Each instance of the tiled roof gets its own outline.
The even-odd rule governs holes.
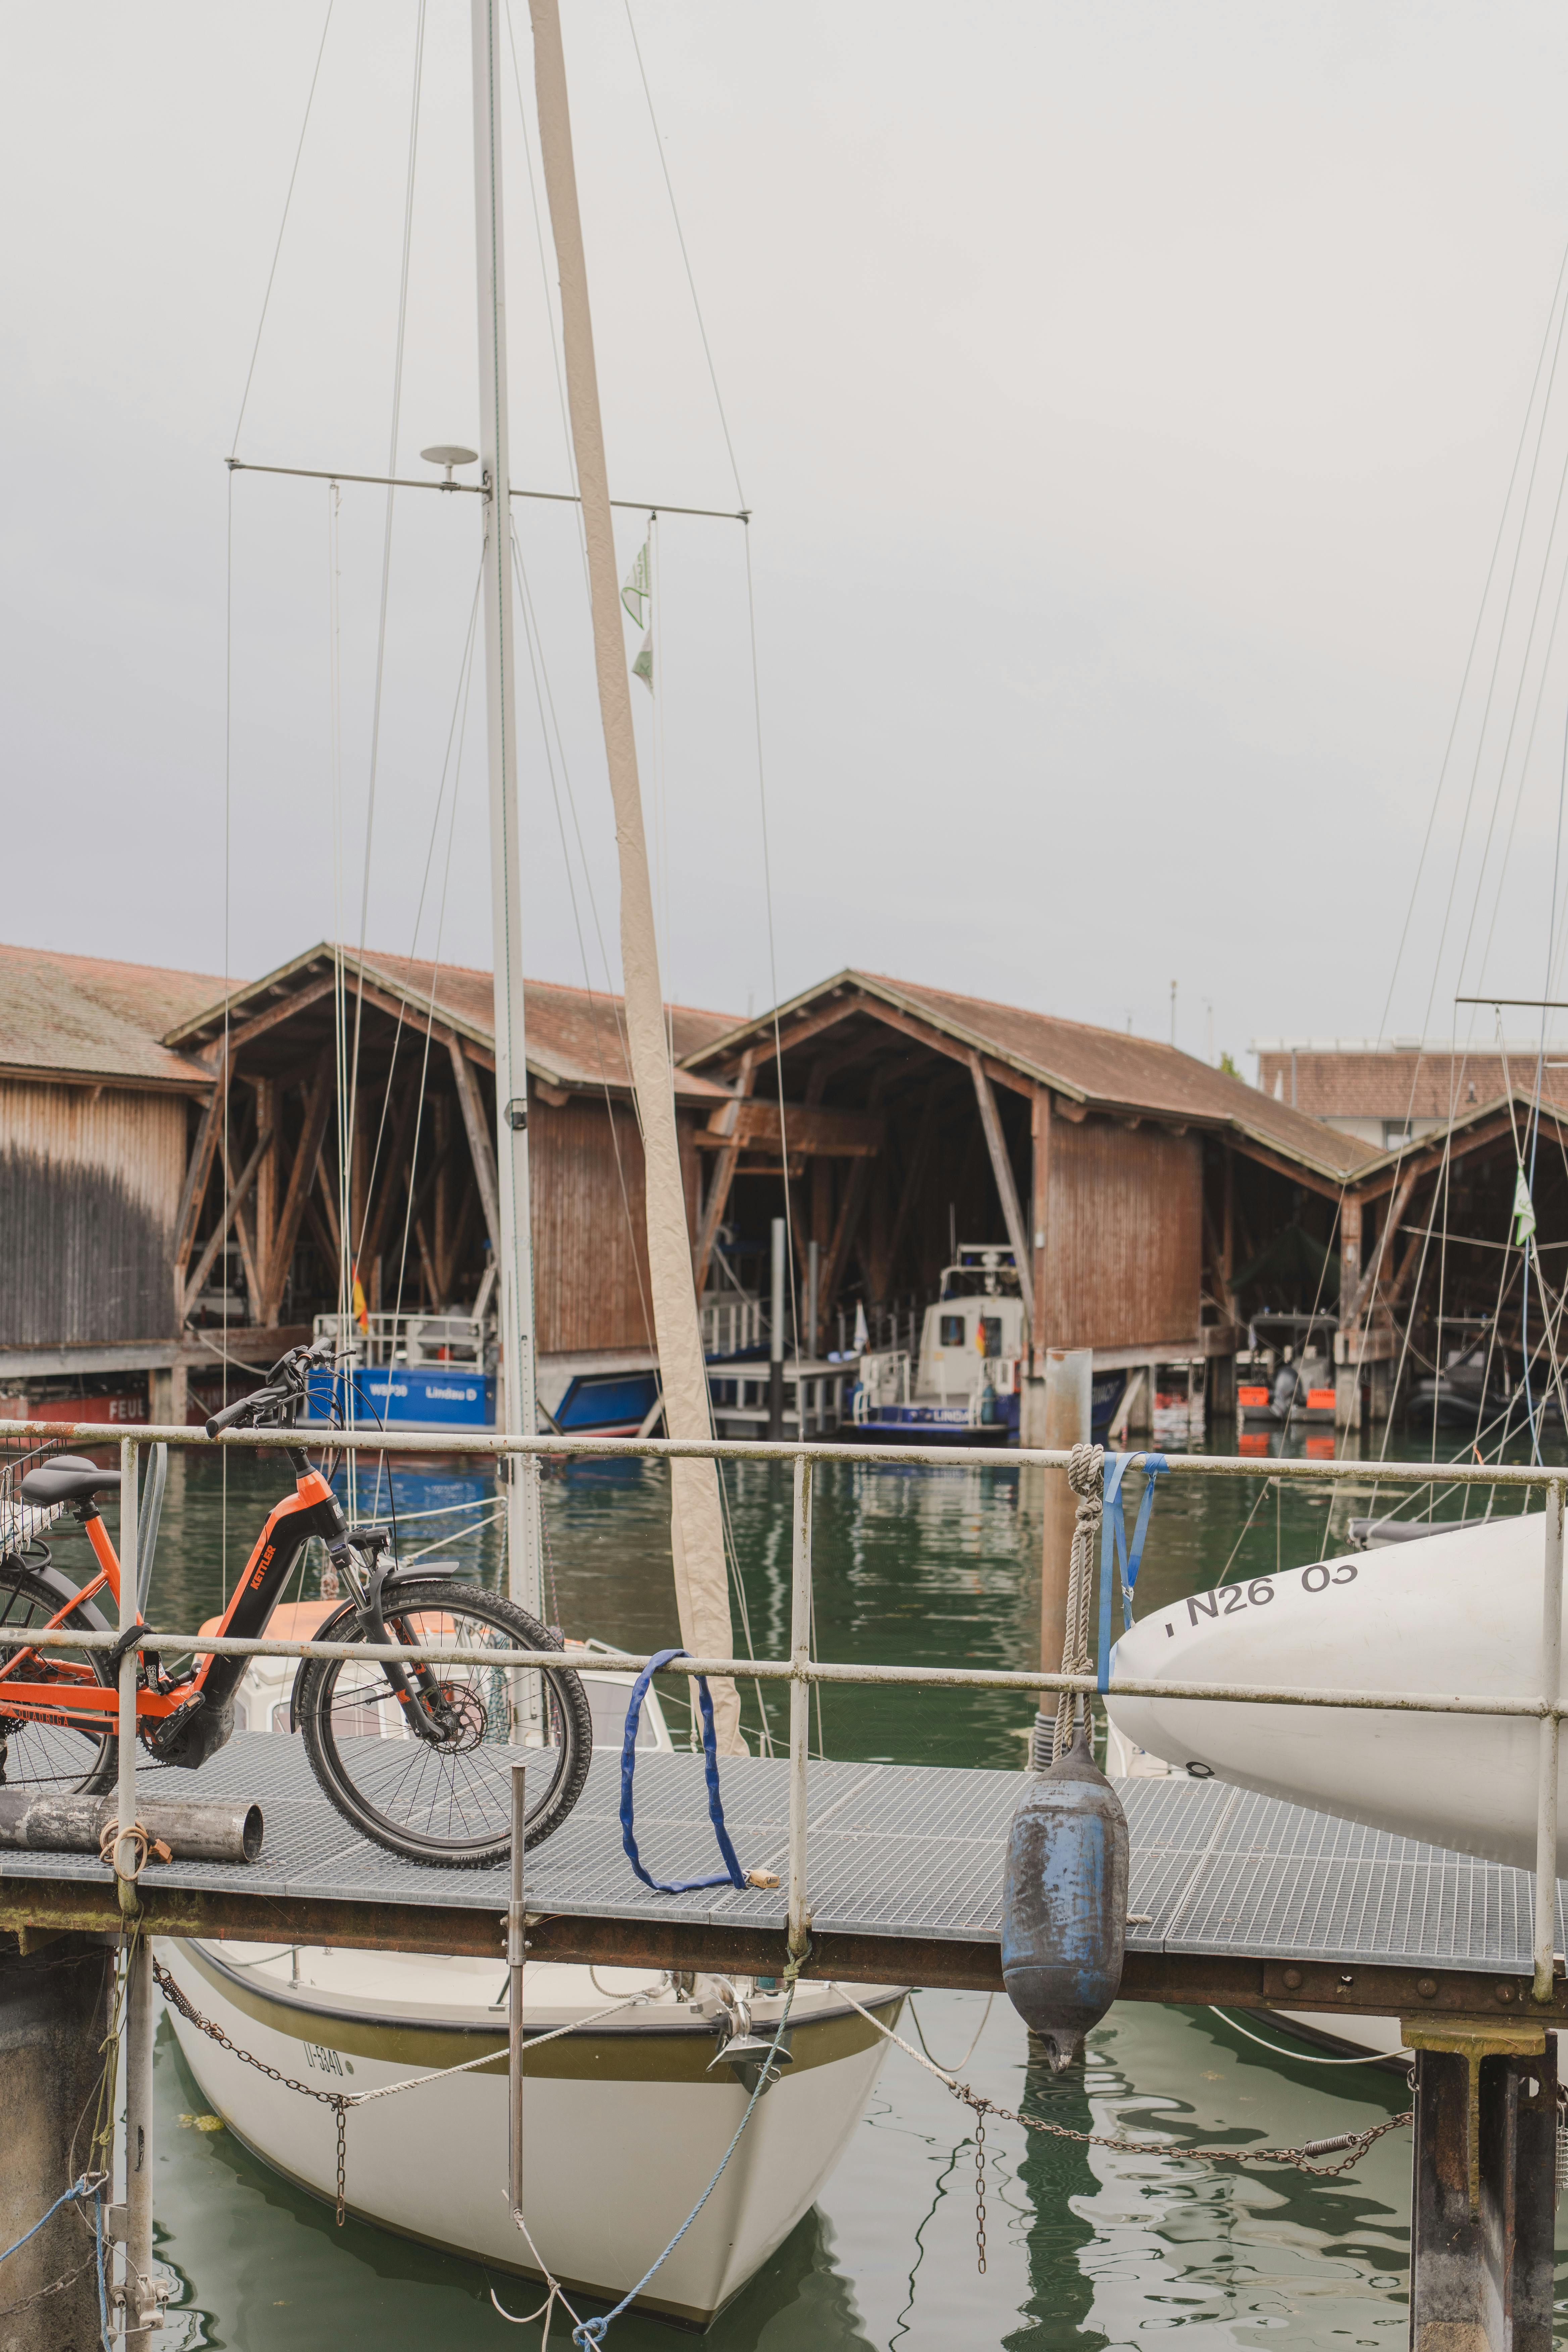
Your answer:
[[[210,1085],[210,1075],[189,1054],[171,1047],[164,1040],[172,1026],[222,992],[224,982],[216,976],[0,944],[0,1069],[44,1077],[56,1073],[71,1078],[187,1088]]]
[[[530,979],[524,981],[528,1066],[536,1077],[574,1089],[630,1087],[619,995]],[[435,1017],[490,1052],[494,1045],[493,978],[489,971],[367,950],[363,957],[346,950],[345,966],[407,1004],[411,1020],[433,1011]],[[329,968],[334,950],[324,942],[229,996],[227,1011],[233,1028]],[[733,1027],[734,1015],[683,1006],[667,1007],[678,1061]],[[220,995],[169,1033],[169,1043],[189,1047],[210,1042],[226,1009]],[[677,1092],[688,1098],[718,1098],[728,1090],[711,1080],[677,1069]]]
[[[809,1013],[834,992],[858,991],[873,1013],[877,1002],[929,1023],[954,1042],[972,1047],[1092,1108],[1142,1114],[1232,1129],[1331,1179],[1347,1178],[1374,1156],[1370,1146],[1267,1097],[1242,1080],[1160,1042],[850,968],[780,1007],[784,1049],[788,1053],[790,1017]],[[693,1051],[689,1059],[700,1069],[731,1057],[752,1038],[772,1034],[774,1016],[771,1012]]]

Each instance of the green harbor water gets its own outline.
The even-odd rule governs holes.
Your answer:
[[[1272,2024],[1261,2029],[1291,2054],[1266,2053],[1219,2013],[1120,2003],[1089,2039],[1086,2066],[1055,2081],[1029,2063],[1026,2032],[1004,2000],[931,1991],[913,2004],[930,2052],[1001,2105],[1109,2137],[1169,2136],[1171,2152],[1138,2158],[990,2123],[984,2148],[987,2268],[976,2264],[976,2155],[971,2114],[896,2050],[823,2199],[704,2339],[718,2352],[931,2352],[940,2347],[1134,2346],[1175,2329],[1194,2352],[1254,2344],[1266,2330],[1283,2347],[1396,2347],[1405,2340],[1410,2137],[1391,2133],[1339,2180],[1182,2160],[1184,2143],[1288,2143],[1366,2126],[1408,2104],[1403,2075],[1370,2067],[1319,2064]],[[541,2328],[499,2316],[483,2271],[354,2222],[337,2231],[330,2210],[273,2175],[225,2133],[191,2127],[200,2101],[164,2022],[159,2033],[156,2210],[160,2255],[177,2278],[166,2343],[267,2352],[433,2352],[541,2346]],[[823,1658],[1007,1667],[1037,1654],[1040,1479],[1005,1460],[987,1471],[840,1466],[818,1473],[815,1537],[817,1649]],[[638,1464],[552,1468],[544,1486],[552,1613],[570,1633],[647,1648],[676,1640],[664,1473]],[[1373,1509],[1371,1478],[1346,1493],[1268,1485],[1265,1462],[1257,1480],[1172,1480],[1159,1494],[1140,1592],[1142,1604],[1340,1549],[1347,1519]],[[264,1462],[237,1454],[174,1457],[150,1613],[165,1625],[186,1625],[216,1610],[242,1564],[279,1480]],[[824,1693],[820,1743],[830,1756],[1018,1769],[1032,1706],[997,1694],[857,1689]],[[729,1505],[755,1654],[786,1652],[790,1553],[788,1473],[751,1463],[726,1467]],[[498,1572],[492,1480],[456,1464],[415,1468],[393,1470],[402,1553],[455,1560],[490,1581]],[[610,2345],[642,2352],[679,2340],[668,2326],[633,2315],[616,2324]],[[524,2281],[495,2282],[511,2312],[533,2308]],[[61,1566],[81,1567],[74,1533],[57,1547]],[[388,1512],[369,1475],[359,1507]]]

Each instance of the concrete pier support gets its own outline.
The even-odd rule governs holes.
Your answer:
[[[67,1933],[23,1954],[9,1937],[0,1953],[0,2245],[13,2245],[75,2179],[103,2165],[103,2153],[89,2143],[110,2015],[113,1951],[103,1937]],[[99,2352],[100,2339],[91,2207],[78,2203],[62,2209],[5,2264],[0,2298],[8,2307],[0,2333],[6,2352]]]
[[[1554,2038],[1542,2033],[1540,2052],[1496,2051],[1501,2035],[1422,2032],[1406,2028],[1407,2039],[1447,2045],[1417,2047],[1414,2168],[1410,2344],[1413,2352],[1550,2352],[1552,2338],[1557,2084]]]

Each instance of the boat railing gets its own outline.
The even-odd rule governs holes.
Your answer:
[[[370,1313],[363,1322],[352,1315],[317,1314],[312,1324],[312,1339],[327,1338],[353,1351],[355,1365],[371,1370],[395,1365],[425,1366],[460,1364],[486,1370],[494,1361],[495,1318],[459,1312]]]
[[[736,1292],[704,1300],[700,1310],[702,1348],[705,1357],[735,1357],[763,1344],[768,1336],[768,1318],[760,1299]]]
[[[1068,1468],[1067,1452],[1043,1449],[929,1448],[803,1440],[618,1438],[460,1433],[398,1435],[334,1432],[334,1448],[509,1460],[534,1478],[545,1456],[778,1462],[793,1471],[790,1643],[788,1658],[679,1656],[659,1670],[789,1686],[788,1933],[792,1952],[804,1954],[808,1936],[806,1771],[811,1688],[827,1684],[1092,1696],[1101,1689],[1097,1675],[958,1665],[923,1666],[821,1661],[813,1655],[813,1499],[818,1465],[984,1471]],[[1379,1462],[1151,1454],[1139,1449],[1127,1456],[1127,1468],[1187,1479],[1269,1479],[1284,1485],[1361,1485],[1476,1486],[1542,1496],[1542,1618],[1539,1696],[1403,1691],[1357,1685],[1313,1689],[1250,1683],[1156,1681],[1113,1675],[1105,1695],[1405,1714],[1510,1717],[1538,1724],[1537,1832],[1532,1949],[1534,1999],[1552,2000],[1557,1890],[1558,1759],[1563,1719],[1562,1656],[1564,1495],[1568,1467],[1526,1465]],[[0,1448],[118,1446],[120,1459],[121,1592],[135,1611],[140,1453],[145,1445],[201,1446],[210,1443],[199,1428],[144,1427],[132,1438],[112,1424],[0,1421]],[[414,1656],[527,1670],[558,1662],[560,1653],[221,1636],[148,1628],[148,1643],[166,1653],[381,1660]],[[120,1663],[120,1820],[124,1832],[135,1822],[135,1708],[137,1651],[128,1648]],[[121,1632],[50,1631],[52,1648],[112,1649],[137,1621],[123,1612]],[[293,1431],[229,1431],[216,1442],[231,1449],[267,1452],[299,1444]],[[0,1626],[0,1649],[26,1646],[37,1633]],[[637,1672],[650,1663],[646,1654],[613,1652],[615,1665]]]

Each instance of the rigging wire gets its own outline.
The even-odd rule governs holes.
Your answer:
[[[231,442],[230,456],[237,455],[238,442],[255,373],[304,145],[329,32],[335,0],[327,0],[322,29],[308,94],[294,160],[288,184],[276,244],[263,297],[254,343]]]
[[[426,0],[418,0],[409,125],[389,436],[388,476],[396,475],[405,340],[426,8]],[[366,947],[381,732],[395,493],[389,482],[386,496],[382,557],[361,896],[358,950],[362,968]],[[364,1000],[363,968],[358,984],[350,1081],[350,1129],[355,1127]],[[353,1249],[356,1265],[370,1212],[371,1192],[367,1184],[360,1232],[352,1234],[345,1224],[340,1246]]]

